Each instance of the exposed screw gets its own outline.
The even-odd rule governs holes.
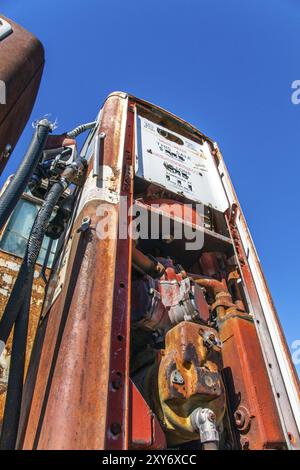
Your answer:
[[[81,227],[80,225],[79,231],[84,232],[86,232],[88,229],[91,223],[91,221],[90,217],[87,216],[83,218],[81,222]]]
[[[240,405],[238,409],[235,411],[234,416],[235,421],[237,428],[240,431],[244,431],[250,427],[251,423],[251,419],[252,417],[248,409],[244,406]]]
[[[171,382],[174,384],[182,385],[184,384],[184,380],[181,374],[178,370],[174,370],[171,375]]]

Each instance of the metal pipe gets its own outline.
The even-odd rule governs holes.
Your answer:
[[[78,126],[72,130],[66,133],[66,136],[70,138],[75,138],[82,133],[92,128],[96,125],[97,121],[93,121],[93,122],[86,123]]]
[[[143,274],[147,274],[151,275],[155,277],[159,277],[163,274],[165,270],[164,266],[160,263],[154,258],[143,254],[137,247],[136,249],[135,243],[133,243],[132,250],[132,263],[133,267]]]
[[[8,383],[3,421],[1,432],[0,447],[1,450],[13,450],[15,447],[21,410],[21,406],[23,390],[24,374],[24,369],[26,353],[27,337],[30,307],[31,293],[31,289],[27,289],[23,300],[22,311],[18,316],[15,323],[11,357]]]

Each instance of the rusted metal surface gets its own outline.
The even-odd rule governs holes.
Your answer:
[[[198,434],[193,430],[190,419],[191,412],[198,407],[209,407],[216,415],[219,425],[225,413],[225,391],[220,372],[220,350],[214,346],[208,348],[205,344],[205,332],[218,337],[217,332],[213,329],[190,322],[181,322],[167,333],[165,341],[167,345],[161,354],[158,375],[158,385],[159,405],[161,409],[160,416],[166,432],[169,444],[174,445],[187,441],[199,439]]]
[[[132,449],[155,450],[164,449],[167,447],[165,436],[157,419],[153,412],[149,407],[135,385],[130,381],[129,385],[130,389],[130,407],[131,411],[129,419],[129,448]]]
[[[253,321],[249,315],[231,313],[224,316],[220,323],[220,337],[224,344],[222,352],[223,364],[223,371],[229,402],[229,406],[233,415],[234,426],[241,448],[254,450],[286,448],[285,439],[280,422],[276,405],[267,372],[265,367],[262,353]]]
[[[249,266],[237,228],[233,220],[228,219],[228,223],[236,249],[239,255],[239,259],[245,282],[255,311],[262,308]],[[300,384],[298,376],[295,370],[295,366],[292,362],[289,350],[276,309],[270,292],[266,283],[265,277],[258,259],[257,260],[257,266],[265,284],[265,291],[267,295],[268,301],[274,316],[274,320],[277,325],[280,335],[280,339],[287,358],[296,389],[298,392],[298,397],[300,402]],[[250,236],[247,238],[249,245],[254,245]],[[236,212],[240,212],[240,208],[236,206]]]
[[[6,252],[0,251],[0,267],[1,271],[0,276],[0,319],[4,310],[21,265],[22,259]],[[44,282],[39,275],[40,273],[41,267],[37,265],[35,272],[35,277],[32,290],[32,295],[28,334],[27,344],[26,363],[25,367],[27,369],[33,345],[36,330],[43,302],[45,287]],[[5,394],[8,376],[12,339],[12,334],[11,334],[6,346],[6,350],[1,359],[0,370],[0,428],[3,415],[5,402]],[[45,274],[49,275],[49,269]]]
[[[234,204],[232,207],[231,214],[227,214],[227,221],[235,248],[245,286],[248,293],[257,327],[263,328],[268,331],[266,319],[263,311],[262,306],[250,267],[236,223],[238,215],[240,215],[242,223],[246,227],[245,221],[238,205]],[[279,334],[279,340],[281,344],[282,352],[286,360],[298,399],[300,402],[300,387],[299,380],[292,362],[290,353],[283,333],[282,328],[267,285],[257,256],[255,255],[256,264],[264,286],[264,291],[269,303],[270,310],[273,316],[273,320]],[[298,448],[300,444],[299,437],[299,433],[290,408],[285,407],[281,416],[281,421],[288,423],[285,432],[285,439],[290,440],[290,444]],[[263,357],[266,368],[269,367],[271,374],[271,368],[280,373],[280,368],[275,356],[270,355],[271,351],[274,346],[270,341],[270,337],[263,335],[265,343],[264,357]],[[273,377],[273,396],[278,400],[289,400],[286,389],[287,384],[280,385],[279,381],[274,382]],[[247,242],[254,251],[256,253],[250,236],[247,229],[246,232],[248,235]]]
[[[42,74],[44,62],[44,52],[41,43],[30,33],[9,19],[7,19],[1,15],[1,17],[7,20],[11,25],[13,29],[13,33],[0,41],[0,79],[5,83],[6,93],[6,104],[0,104],[0,175],[9,159],[5,157],[5,145],[10,144],[13,149],[29,117],[35,100]]]
[[[119,153],[123,143],[123,132],[127,103],[126,96],[111,95],[105,103],[98,132],[106,132],[102,167],[108,166],[112,171],[112,176],[101,183],[91,177],[93,162],[89,163],[88,180],[82,194],[75,222],[71,234],[71,250],[67,263],[66,276],[62,283],[61,292],[54,304],[47,313],[47,325],[36,375],[25,387],[34,389],[28,417],[24,416],[21,433],[22,439],[18,446],[27,449],[101,449],[105,447],[106,435],[107,407],[113,304],[115,281],[118,215],[118,195],[120,191],[123,154]],[[111,238],[100,240],[95,230],[100,218],[96,209],[109,204],[112,215],[114,231]],[[80,231],[81,222],[85,216],[90,218],[90,228],[84,233]]]
[[[194,281],[213,291],[214,302],[210,308],[217,313],[220,336],[223,343],[222,353],[223,371],[229,406],[237,439],[241,448],[257,450],[270,448],[274,449],[285,448],[285,438],[281,425],[273,393],[252,316],[237,308],[229,293],[225,279],[218,281],[214,279],[201,279]]]
[[[116,248],[115,261],[116,265],[111,327],[110,359],[109,366],[109,384],[107,400],[106,439],[104,446],[107,449],[128,449],[129,441],[129,416],[132,411],[129,396],[129,371],[130,349],[130,309],[131,287],[131,267],[132,255],[131,251],[132,247],[131,238],[127,237],[124,239],[118,239]],[[129,226],[131,218],[128,214],[129,207],[131,207],[133,199],[133,179],[130,172],[125,171],[127,168],[133,165],[133,141],[134,117],[133,108],[129,105],[127,113],[126,132],[124,150],[124,157],[122,167],[122,179],[120,195],[127,198],[127,221]]]
[[[223,175],[223,182],[231,207],[229,212],[226,216],[227,223],[240,266],[242,276],[252,310],[256,320],[256,326],[264,357],[265,364],[269,371],[269,375],[277,405],[284,428],[286,440],[291,442],[290,448],[300,449],[300,383],[283,331],[277,312],[275,307],[250,233],[227,169],[219,147],[215,142],[210,142],[219,168],[219,173]]]

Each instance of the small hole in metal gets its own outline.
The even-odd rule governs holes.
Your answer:
[[[112,423],[110,427],[110,429],[111,433],[115,436],[119,435],[121,432],[121,425],[118,423]]]

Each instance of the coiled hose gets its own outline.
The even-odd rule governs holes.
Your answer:
[[[31,291],[35,266],[46,230],[54,208],[60,197],[78,173],[84,169],[86,165],[86,160],[79,158],[64,170],[60,179],[52,185],[37,215],[28,240],[26,251],[21,267],[0,323],[0,340],[4,346],[15,323],[10,370],[7,393],[7,398],[4,415],[0,443],[0,449],[14,449],[16,442],[20,415],[23,386],[27,336]]]
[[[28,182],[36,167],[39,161],[47,139],[48,135],[52,130],[53,126],[47,119],[43,119],[38,121],[32,140],[26,153],[19,167],[12,180],[0,198],[0,230],[2,229],[16,205],[26,187]]]

